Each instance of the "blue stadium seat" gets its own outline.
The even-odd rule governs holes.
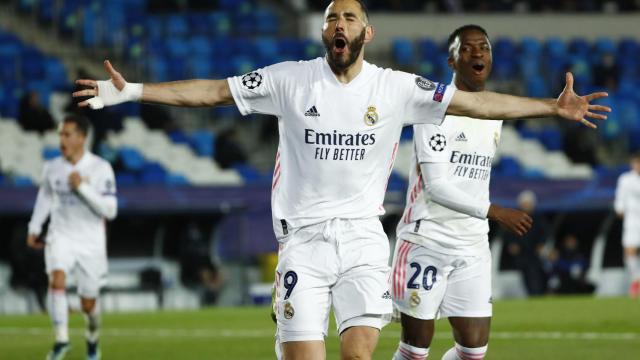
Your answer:
[[[591,55],[591,45],[586,38],[573,38],[569,43],[569,52],[574,55],[587,56]]]
[[[186,37],[189,33],[189,25],[185,16],[181,15],[170,15],[165,21],[165,35],[169,37]]]
[[[546,40],[545,45],[545,51],[547,56],[553,58],[559,59],[565,57],[567,53],[567,48],[565,42],[559,38],[551,37]]]
[[[563,149],[563,140],[562,133],[559,129],[555,127],[547,126],[541,132],[539,138],[541,142],[548,150],[555,151],[559,151]]]
[[[27,187],[34,186],[34,184],[31,178],[26,176],[16,175],[15,174],[12,178],[13,185],[17,187]]]
[[[278,20],[275,14],[267,9],[262,8],[255,11],[256,31],[261,34],[275,34],[278,29]]]
[[[151,162],[145,164],[142,168],[140,177],[142,184],[147,184],[160,185],[166,183],[167,171],[160,165],[156,163]]]
[[[45,77],[53,89],[61,91],[66,90],[69,86],[66,70],[64,66],[61,61],[55,58],[50,57],[45,59],[44,63],[45,73]]]
[[[209,19],[211,30],[212,35],[219,37],[224,37],[229,36],[232,32],[232,22],[230,17],[228,13],[222,12],[214,12],[209,15]]]
[[[166,177],[166,181],[164,182],[168,185],[173,186],[180,186],[189,185],[187,178],[180,174],[168,174]]]
[[[631,153],[640,151],[640,130],[633,130],[628,133],[629,152],[631,152]]]
[[[436,42],[430,39],[420,39],[417,44],[418,52],[420,59],[434,61],[432,60],[440,55],[440,51]]]
[[[206,36],[202,35],[198,35],[190,38],[189,43],[189,55],[196,55],[209,57],[213,54],[212,44],[211,40]]]
[[[391,192],[394,191],[404,192],[406,190],[407,186],[407,181],[399,175],[394,172],[392,172],[389,178],[387,189],[387,190]]]
[[[40,0],[38,6],[38,21],[43,24],[49,24],[53,21],[54,15],[54,0]]]
[[[402,130],[401,134],[400,141],[412,141],[413,139],[413,126],[405,126]]]
[[[494,57],[493,64],[493,68],[492,72],[494,77],[498,80],[508,80],[512,79],[516,74],[516,64],[514,58],[498,57]]]
[[[171,37],[167,42],[167,47],[168,53],[171,57],[176,58],[185,58],[191,54],[192,49],[190,49],[190,44],[186,42],[183,38]]]
[[[510,59],[516,56],[516,44],[509,38],[502,37],[493,41],[492,51],[494,55],[494,62],[495,58]]]
[[[281,52],[280,54],[279,46],[277,40],[270,38],[266,38],[257,38],[254,42],[255,49],[259,58],[260,62],[264,64],[270,64],[278,62]]]
[[[528,96],[533,97],[544,97],[548,96],[549,91],[543,80],[539,77],[534,77],[527,80],[526,85],[526,91]]]
[[[522,174],[522,169],[518,161],[512,157],[506,156],[502,156],[500,162],[496,165],[495,171],[500,175],[508,177],[518,177]]]
[[[612,39],[608,38],[598,38],[595,43],[595,49],[597,54],[600,55],[607,53],[608,54],[612,54],[616,52],[616,45]]]
[[[214,146],[215,138],[213,133],[209,131],[204,130],[200,130],[191,134],[190,143],[193,148],[197,154],[201,156],[212,157],[214,154]]]
[[[136,149],[129,147],[122,147],[120,150],[120,158],[122,162],[125,169],[131,171],[138,171],[142,169],[146,162],[142,155]]]
[[[414,57],[414,53],[413,44],[410,39],[402,38],[397,38],[392,41],[392,55],[394,60],[398,65],[403,66],[408,66],[412,64]]]
[[[231,167],[234,169],[240,174],[246,184],[254,184],[264,182],[265,180],[264,178],[258,170],[252,166],[248,164],[236,164]],[[267,183],[271,180],[267,178],[266,181]]]
[[[198,56],[194,56],[190,61],[191,77],[196,78],[204,79],[208,78],[212,78],[212,64],[208,57]]]
[[[126,172],[116,172],[115,177],[117,187],[125,187],[129,186],[138,185],[139,182],[137,177],[134,173]]]
[[[540,56],[541,52],[541,46],[538,40],[530,37],[524,37],[521,42],[521,51],[523,56],[532,57],[536,58]]]
[[[61,152],[59,148],[55,148],[47,147],[42,149],[42,155],[45,160],[50,160],[59,156],[61,156]]]

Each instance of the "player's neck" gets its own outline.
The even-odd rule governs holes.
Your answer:
[[[457,89],[464,91],[471,92],[477,92],[484,91],[485,89],[485,84],[484,82],[480,84],[470,84],[463,81],[462,81],[460,77],[456,76],[455,78],[455,82],[454,82]]]
[[[337,68],[330,62],[328,62],[329,65],[336,78],[340,83],[345,84],[349,83],[359,75],[362,70],[364,61],[361,53],[357,60],[353,64],[348,67],[343,69]]]
[[[67,161],[72,164],[74,165],[78,163],[82,158],[84,155],[84,150],[81,150],[73,154],[69,155],[69,157],[67,157]]]

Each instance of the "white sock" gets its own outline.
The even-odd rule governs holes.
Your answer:
[[[624,259],[625,266],[631,280],[632,281],[639,280],[640,278],[640,273],[638,256],[636,255],[632,255],[634,256],[625,256]]]
[[[55,333],[55,342],[69,342],[68,327],[68,305],[66,295],[66,291],[63,289],[55,289],[49,288],[48,295],[48,309],[50,317],[51,318]]]
[[[470,348],[464,347],[455,342],[455,347],[451,348],[443,355],[442,360],[480,360],[484,359],[485,354],[487,350],[488,346],[486,345],[482,347]]]
[[[91,313],[84,313],[86,327],[85,336],[87,341],[93,343],[97,342],[99,338],[99,333],[101,321],[99,307],[97,301]]]
[[[400,341],[397,349],[393,356],[392,360],[418,360],[427,359],[429,351],[429,348],[423,348],[415,347]]]

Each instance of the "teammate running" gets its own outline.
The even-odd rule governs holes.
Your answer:
[[[108,162],[84,149],[89,127],[87,118],[71,114],[64,119],[60,132],[60,148],[63,155],[45,163],[42,180],[29,226],[28,245],[36,249],[45,249],[46,270],[49,277],[48,309],[54,327],[55,343],[47,358],[49,360],[62,360],[70,348],[68,330],[68,304],[66,295],[67,275],[73,272],[77,280],[77,290],[86,322],[87,355],[89,360],[96,360],[100,358],[98,344],[100,321],[99,308],[96,302],[107,275],[106,235],[105,221],[114,219],[117,212],[117,200],[113,170]],[[45,242],[39,240],[43,224],[50,216],[50,222]]]

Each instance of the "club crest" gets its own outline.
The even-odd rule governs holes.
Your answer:
[[[379,120],[379,116],[376,110],[376,106],[369,106],[367,112],[365,113],[364,120],[365,124],[371,126],[375,125],[378,121]]]

